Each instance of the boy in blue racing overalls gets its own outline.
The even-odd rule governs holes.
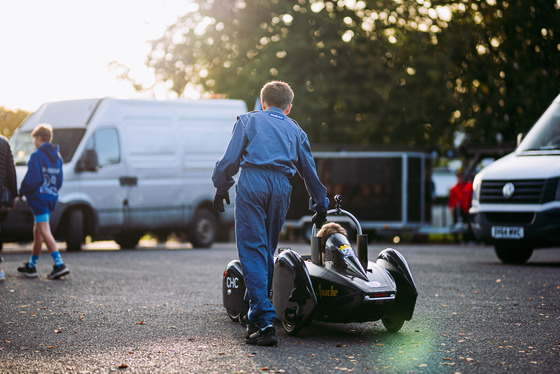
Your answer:
[[[326,189],[318,178],[307,135],[294,120],[287,117],[292,107],[293,91],[287,83],[274,81],[264,85],[260,94],[263,111],[254,111],[238,116],[229,144],[223,157],[216,163],[212,176],[213,183],[216,188],[216,196],[214,200],[214,209],[218,212],[224,212],[224,201],[230,203],[228,191],[235,183],[233,178],[241,167],[241,172],[236,188],[235,213],[235,225],[237,246],[249,302],[248,322],[246,336],[246,344],[269,346],[277,344],[274,326],[276,315],[269,297],[274,267],[274,254],[289,205],[291,193],[289,178],[293,177],[297,171],[304,180],[310,197],[310,209],[316,212],[312,221],[320,227],[326,220],[326,212],[329,201],[326,196]]]

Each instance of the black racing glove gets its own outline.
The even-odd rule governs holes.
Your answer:
[[[229,206],[230,202],[228,191],[224,194],[222,194],[216,193],[213,203],[213,207],[215,212],[218,213],[222,213],[225,211],[224,204],[224,200]]]
[[[318,230],[326,223],[327,211],[322,211],[324,212],[317,212],[312,218],[312,223],[316,225],[317,230]]]

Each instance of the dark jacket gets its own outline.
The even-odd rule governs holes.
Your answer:
[[[16,172],[15,168],[12,154],[10,146],[7,139],[0,135],[0,184],[9,188],[14,198],[17,197],[17,183]]]
[[[58,147],[50,143],[45,143],[36,151],[31,154],[28,164],[28,169],[20,188],[20,194],[26,196],[27,203],[35,215],[50,213],[54,208],[58,199],[58,191],[62,185],[63,177],[62,165],[63,163],[59,153]]]

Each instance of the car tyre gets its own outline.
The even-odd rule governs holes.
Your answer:
[[[67,231],[66,241],[67,247],[67,251],[79,251],[82,249],[82,245],[85,241],[84,232],[84,215],[81,209],[74,209],[69,212],[68,216]]]
[[[131,232],[127,232],[119,234],[114,238],[115,242],[119,245],[121,249],[134,249],[137,245],[142,235],[142,234]]]
[[[526,263],[531,256],[534,248],[509,244],[496,244],[494,248],[497,256],[503,263],[508,264],[522,264]]]
[[[218,222],[214,213],[207,209],[199,209],[195,214],[191,225],[189,229],[189,239],[193,246],[197,248],[207,248],[212,245],[216,238],[218,230]]]

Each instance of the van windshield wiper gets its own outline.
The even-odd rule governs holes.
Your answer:
[[[524,152],[533,151],[549,151],[560,150],[560,148],[559,148],[555,146],[541,146],[541,147],[525,149]]]

